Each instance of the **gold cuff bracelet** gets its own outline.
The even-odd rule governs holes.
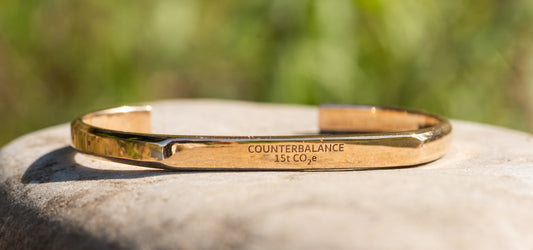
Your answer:
[[[411,166],[429,162],[437,159],[444,155],[450,145],[452,128],[448,120],[440,116],[420,111],[363,106],[328,105],[319,107],[319,134],[295,136],[216,136],[151,134],[150,106],[127,106],[90,113],[76,118],[71,124],[72,146],[81,152],[113,159],[121,159],[137,165],[169,169],[194,169],[205,170],[210,169],[243,170],[260,169],[283,170],[362,169]]]

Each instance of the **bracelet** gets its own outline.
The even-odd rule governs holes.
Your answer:
[[[443,117],[421,111],[365,106],[327,105],[319,107],[319,134],[292,136],[213,136],[191,135],[168,135],[151,133],[150,106],[126,106],[89,113],[76,118],[71,124],[71,132],[72,146],[80,152],[143,166],[170,169],[191,169],[248,170],[252,169],[295,170],[360,169],[413,166],[433,161],[443,156],[448,149],[451,141],[451,124]]]

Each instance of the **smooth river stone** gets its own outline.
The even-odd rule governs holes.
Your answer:
[[[533,249],[533,136],[503,128],[454,120],[454,137],[451,149],[442,159],[418,167],[383,170],[314,172],[282,171],[168,171],[132,166],[79,154],[69,146],[69,125],[65,124],[35,132],[16,139],[0,151],[0,249],[26,248],[183,249],[487,249]],[[153,103],[155,131],[161,133],[243,135],[266,135],[316,132],[317,109],[307,106],[260,104],[243,102],[208,100],[178,100]]]

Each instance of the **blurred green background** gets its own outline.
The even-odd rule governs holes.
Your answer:
[[[502,1],[498,0],[474,1],[470,0],[406,0],[400,1],[366,0],[257,0],[240,1],[170,0],[141,1],[65,0],[31,1],[1,0],[0,8],[0,145],[32,130],[70,121],[75,116],[86,111],[125,104],[167,98],[226,98],[258,101],[309,104],[328,103],[373,104],[417,108],[439,113],[452,118],[484,122],[533,132],[533,0]]]

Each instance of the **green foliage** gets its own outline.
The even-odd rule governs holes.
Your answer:
[[[482,2],[453,0],[449,1],[425,0],[388,1],[372,0],[294,0],[210,1],[200,0],[164,1],[68,1],[64,0],[34,1],[5,0],[0,2],[0,114],[3,118],[1,124],[0,145],[28,131],[70,120],[76,115],[89,110],[130,103],[164,98],[205,97],[308,104],[329,103],[348,103],[411,107],[436,112],[453,118],[487,122],[533,132],[533,42],[533,2],[525,0],[508,1],[488,0]]]

